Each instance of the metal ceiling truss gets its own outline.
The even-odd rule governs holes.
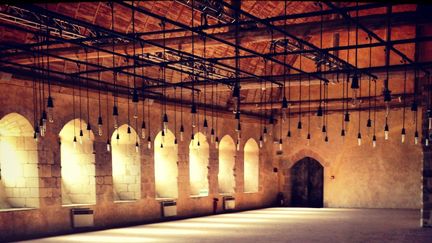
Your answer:
[[[221,43],[235,50],[241,50],[248,54],[215,58],[206,58],[178,49],[168,47],[145,38],[150,35],[163,34],[160,30],[144,33],[126,34],[54,12],[40,6],[27,4],[5,5],[0,14],[0,20],[7,22],[0,25],[8,28],[12,28],[38,36],[46,37],[42,41],[28,44],[0,44],[1,55],[0,62],[9,66],[2,66],[2,71],[12,67],[21,68],[30,73],[33,71],[46,72],[46,70],[37,70],[36,66],[18,64],[9,59],[3,60],[19,53],[34,53],[44,56],[48,56],[79,65],[92,67],[88,70],[68,73],[49,71],[54,74],[53,78],[63,75],[66,79],[61,79],[68,85],[73,85],[70,80],[78,78],[94,86],[95,89],[101,85],[112,85],[107,81],[102,81],[96,85],[97,80],[88,78],[87,74],[101,72],[114,72],[142,79],[142,96],[153,95],[160,98],[160,93],[148,90],[155,88],[180,87],[200,91],[199,86],[214,83],[230,86],[230,88],[252,79],[258,82],[268,81],[282,87],[281,78],[272,75],[260,76],[235,66],[222,62],[239,58],[257,58],[269,61],[296,72],[285,76],[291,79],[302,76],[309,77],[328,83],[327,74],[334,73],[349,73],[358,72],[376,79],[372,69],[364,68],[358,69],[348,62],[329,52],[359,48],[386,46],[409,63],[409,67],[423,68],[393,46],[398,44],[415,43],[432,40],[432,36],[392,41],[385,41],[347,14],[352,11],[387,7],[388,3],[376,3],[347,7],[340,7],[328,2],[324,2],[330,9],[261,19],[224,1],[208,0],[174,0],[178,3],[191,8],[193,3],[196,10],[216,20],[217,24],[192,27],[188,25],[159,15],[137,5],[121,1],[111,2],[148,16],[164,23],[168,23],[175,27],[164,31],[168,33],[189,32],[200,38],[208,38]],[[321,16],[331,14],[338,14],[378,41],[373,43],[343,46],[321,49],[299,36],[294,35],[275,22],[285,20]],[[270,31],[282,33],[283,37],[272,40],[271,45],[275,50],[267,53],[261,53],[241,45],[241,43],[227,41],[205,31],[212,29],[236,26],[244,30],[254,26],[266,26]],[[98,51],[107,53],[126,60],[127,64],[114,67],[99,65],[87,61],[68,58],[53,54],[45,48],[37,48],[65,43],[79,46],[86,50],[92,49]],[[164,67],[175,72],[183,73],[190,77],[190,83],[183,80],[174,80],[168,81],[136,74],[127,70],[142,67],[152,66]],[[307,72],[277,59],[277,56],[284,55],[301,55],[314,61],[328,66],[331,71],[323,72]],[[117,43],[135,43],[157,47],[165,50],[164,52],[146,53],[124,54],[107,48],[113,39]],[[237,22],[234,14],[238,14],[241,18]],[[241,77],[234,78],[237,72]],[[191,88],[195,84],[199,88]],[[251,112],[252,116],[260,116]]]

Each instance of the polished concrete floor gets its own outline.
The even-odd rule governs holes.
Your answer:
[[[432,228],[426,229],[419,228],[420,216],[419,210],[393,210],[371,209],[327,209],[291,208],[270,208],[264,209],[196,218],[107,230],[39,239],[32,242],[159,242],[222,242],[226,243],[277,242],[411,242],[432,242]]]

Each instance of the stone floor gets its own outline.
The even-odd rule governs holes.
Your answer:
[[[338,209],[282,208],[269,208],[265,209],[226,214],[144,225],[85,233],[38,239],[32,242],[159,242],[223,242],[227,243],[256,242],[411,242],[432,242],[432,228],[424,229],[419,227],[419,210],[347,209]]]

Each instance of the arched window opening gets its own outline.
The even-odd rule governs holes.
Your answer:
[[[87,126],[84,121],[80,121],[78,118],[67,123],[62,129],[59,135],[61,143],[61,175],[62,181],[61,185],[62,197],[62,205],[85,204],[93,204],[96,202],[95,183],[95,157],[93,145],[94,137],[93,132],[84,130]],[[83,136],[80,136],[80,128],[83,128],[84,132]]]
[[[141,182],[140,184],[141,177],[140,154],[136,149],[137,135],[136,131],[132,128],[128,129],[128,125],[122,125],[114,132],[111,138],[112,144],[112,169],[114,193],[114,201],[135,200],[140,199],[141,193]]]
[[[154,158],[155,176],[156,198],[165,198],[170,199],[178,197],[178,186],[177,182],[178,178],[178,168],[177,164],[178,158],[178,151],[177,146],[174,142],[175,138],[174,134],[170,130],[166,130],[163,137],[161,132],[159,132],[154,141]]]
[[[219,167],[218,180],[219,194],[233,194],[235,191],[235,179],[234,174],[235,164],[236,146],[232,138],[228,134],[221,139],[219,147]]]
[[[191,141],[189,147],[189,164],[190,180],[190,184],[191,196],[208,196],[209,191],[208,178],[209,154],[209,145],[205,136],[201,133],[194,134],[194,140]]]
[[[259,188],[259,149],[258,145],[254,139],[249,139],[246,143],[244,149],[244,192],[258,192]]]
[[[17,208],[34,208],[39,207],[39,187],[38,164],[38,158],[37,143],[33,138],[33,128],[26,118],[16,113],[12,113],[3,117],[0,121],[0,209]]]

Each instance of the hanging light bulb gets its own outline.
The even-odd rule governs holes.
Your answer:
[[[212,127],[210,134],[211,134],[211,143],[213,144],[215,141],[215,131]]]
[[[325,143],[328,143],[329,141],[329,139],[327,135],[326,135],[324,139]]]
[[[259,142],[259,147],[262,148],[263,146],[263,137],[264,136],[260,135]]]
[[[361,146],[362,142],[362,137],[360,132],[359,131],[357,138],[358,146]]]
[[[236,113],[238,112],[238,105],[240,97],[240,87],[239,85],[235,85],[233,89],[233,93],[232,95],[233,99],[233,103],[234,107],[233,112]]]
[[[287,133],[287,138],[290,138],[291,136],[291,131],[289,129]]]
[[[425,140],[425,146],[427,146],[428,148],[429,144],[429,139],[427,137]]]
[[[53,108],[54,110],[54,105],[53,100],[51,96],[49,96],[47,102],[48,117],[48,121],[51,123],[55,122],[54,121],[54,113]]]
[[[107,152],[110,152],[111,148],[111,144],[109,139],[108,138],[106,145]]]
[[[84,130],[80,129],[79,136],[79,142],[82,146],[83,142],[83,131]]]
[[[206,117],[203,122],[203,130],[204,136],[207,136],[208,132],[208,123]]]
[[[401,142],[404,143],[405,142],[405,138],[406,134],[405,128],[402,128],[401,135]]]
[[[198,139],[197,143],[197,147],[200,147],[200,141]]]
[[[369,136],[372,125],[372,120],[369,118],[367,121],[367,126],[366,124],[367,129],[367,133]]]
[[[297,125],[297,129],[300,130],[302,129],[302,123],[300,120]]]
[[[215,142],[215,148],[218,149],[219,147],[219,139],[216,135]]]
[[[345,137],[346,133],[345,129],[342,129],[341,132],[342,142],[346,141],[345,140]]]
[[[194,141],[194,134],[191,134],[191,141]]]
[[[148,149],[151,149],[152,142],[151,139],[150,134],[147,139],[147,145]]]
[[[241,127],[240,120],[237,124],[236,129],[235,130],[237,134],[237,138],[240,139],[241,137]]]
[[[114,124],[113,124],[115,129],[119,128],[118,127],[118,118],[119,114],[118,112],[118,108],[115,104],[113,107],[113,112]]]
[[[180,129],[180,141],[183,142],[184,140],[184,128],[183,124],[181,124]]]
[[[129,125],[127,128],[127,134],[131,134],[131,127]]]
[[[272,135],[272,132],[275,131],[275,120],[273,115],[272,113],[269,119],[269,123],[271,126],[271,130],[269,131],[269,135]]]
[[[138,96],[138,92],[136,88],[134,88],[132,98],[134,112],[133,117],[135,119],[139,118],[138,117],[138,104],[139,100]]]
[[[42,124],[44,131],[46,131],[47,125],[47,114],[45,110],[43,110],[42,115]]]
[[[389,127],[387,123],[386,122],[384,129],[384,134],[385,140],[388,140],[389,138]]]
[[[279,140],[279,151],[282,151],[283,147],[283,142],[281,137]]]
[[[391,92],[388,86],[388,79],[384,80],[384,89],[383,91],[384,101],[386,109],[386,118],[389,114],[390,110]]]
[[[414,144],[417,145],[418,143],[419,134],[417,130],[415,132],[414,140]]]
[[[119,144],[119,142],[120,136],[118,132],[117,131],[116,139],[116,143]]]
[[[98,135],[101,136],[102,136],[103,132],[103,121],[101,116],[99,116],[98,119]]]
[[[146,138],[146,125],[145,121],[142,122],[141,131],[141,138],[144,139]]]
[[[307,136],[306,140],[307,138],[307,146],[310,146],[311,136],[310,132],[309,134],[308,132]]]
[[[38,142],[38,131],[35,129],[34,133],[33,138],[35,141],[36,142]]]
[[[178,143],[177,138],[175,138],[174,141],[174,145],[177,145]]]
[[[73,141],[73,147],[76,148],[77,139],[76,136],[74,136]]]
[[[197,124],[197,111],[195,103],[194,105],[193,103],[191,107],[192,123],[192,127],[194,127],[195,128]]]
[[[236,150],[239,151],[240,149],[240,143],[239,139],[237,139],[236,144]]]
[[[377,147],[376,146],[376,137],[377,136],[373,135],[372,144],[373,148]]]
[[[320,117],[324,116],[323,115],[323,110],[320,102],[317,112],[317,116]]]
[[[344,116],[345,128],[347,132],[348,130],[350,119],[350,114],[348,112],[347,110]]]
[[[165,113],[164,112],[163,119],[163,130],[166,132],[168,129],[168,115]]]
[[[41,117],[39,125],[40,136],[43,137],[45,136],[45,130],[43,126],[43,121]]]
[[[322,133],[324,137],[326,136],[327,132],[326,126],[325,123],[322,127]]]
[[[430,108],[427,112],[428,116],[428,129],[431,130],[432,130],[432,111]]]
[[[160,148],[163,148],[164,147],[162,142],[160,145]]]
[[[263,141],[266,142],[267,140],[267,136],[268,132],[266,127],[264,127],[263,130],[263,136],[262,134],[263,138]]]
[[[165,132],[163,129],[161,132],[161,143],[165,143]]]
[[[135,150],[137,154],[139,151],[139,145],[137,141],[136,141],[135,146]]]
[[[359,86],[359,79],[357,75],[358,74],[354,74],[353,78],[352,76],[351,88],[353,92],[353,103],[356,104],[357,104],[357,93],[360,87]]]
[[[40,131],[39,126],[36,120],[34,127],[35,127],[34,132],[34,140],[37,142],[40,135]]]
[[[285,122],[287,118],[287,114],[288,102],[287,98],[284,95],[282,102],[282,121]]]
[[[417,102],[414,100],[411,106],[411,110],[413,113],[412,112],[413,116],[413,121],[415,122],[417,118],[416,115],[417,115],[418,107]]]
[[[90,121],[88,121],[87,124],[86,130],[88,131],[87,135],[88,133],[87,140],[89,141],[91,137],[91,128]]]

